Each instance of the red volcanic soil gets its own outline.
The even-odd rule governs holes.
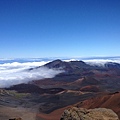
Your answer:
[[[86,100],[81,103],[79,103],[78,102],[77,107],[81,107],[90,109],[95,108],[107,108],[111,109],[115,112],[116,112],[120,119],[120,92],[116,92],[116,93],[105,95],[104,95],[97,97]]]
[[[119,77],[119,72],[117,72],[117,71],[113,69],[114,70],[104,71],[102,72],[97,70],[93,70],[94,76],[98,78],[106,78],[108,77],[113,78],[111,77],[115,78],[119,78],[120,76]]]
[[[48,88],[52,86],[53,87],[54,86],[58,86],[64,84],[66,84],[66,82],[56,81],[51,78],[45,78],[47,79],[40,80],[36,80],[31,82],[31,83],[43,88]]]
[[[99,92],[100,90],[99,86],[92,85],[90,86],[85,86],[80,89],[80,91],[85,92]]]
[[[62,108],[61,108],[54,111],[48,114],[42,113],[37,114],[36,116],[38,120],[40,119],[41,120],[41,119],[44,120],[60,120],[60,118],[64,110],[70,107],[70,106]]]
[[[90,109],[99,108],[107,108],[111,109],[115,112],[116,112],[120,119],[120,92],[117,92],[115,93],[105,95],[101,95],[98,97],[92,98],[76,104],[72,106],[74,106]],[[37,116],[38,120],[40,119],[45,120],[59,120],[64,110],[70,108],[71,106],[66,106],[68,107],[61,108],[54,111],[48,114],[41,113],[37,114]]]

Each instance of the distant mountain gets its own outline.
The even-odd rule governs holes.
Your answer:
[[[100,70],[101,70],[105,71],[103,70],[116,69],[120,69],[120,64],[118,63],[112,62],[108,62],[104,64],[104,66],[95,65],[91,65],[82,61],[74,61],[66,62],[59,59],[55,60],[44,65],[42,66],[40,66],[33,68],[28,69],[31,70],[37,69],[41,67],[46,67],[50,69],[54,69],[58,70],[56,69],[61,70],[65,70],[65,71],[70,73],[71,72],[75,72],[80,71],[80,73],[82,69],[82,71],[91,70],[97,70],[95,69]]]
[[[80,61],[72,61],[68,62],[62,61],[58,59],[59,60],[55,60],[44,65],[44,66],[49,68],[52,69],[61,69],[65,71],[65,72],[72,73],[80,73],[82,71],[88,70],[93,68],[93,66],[89,66],[91,65],[84,63],[86,62]]]
[[[66,62],[59,59],[58,59],[41,66],[40,66],[33,68],[28,69],[30,70],[39,69],[41,67],[46,67],[50,69],[59,70],[63,70],[65,71],[61,73],[56,75],[53,79],[53,80],[60,81],[71,82],[79,79],[84,77],[91,78],[89,77],[93,78],[88,80],[86,78],[82,84],[91,85],[89,84],[94,85],[95,79],[94,77],[100,76],[99,77],[98,79],[102,77],[106,78],[109,77],[115,77],[120,76],[120,65],[119,63],[111,62],[104,63],[106,64],[103,66],[90,65],[82,61],[74,61]],[[97,80],[96,82],[98,82]]]
[[[74,69],[76,67],[83,67],[81,68],[85,67],[83,68],[88,67],[89,67],[91,66],[82,61],[73,61],[67,62],[57,59],[58,60],[53,60],[55,61],[50,62],[43,66],[46,66],[50,68],[57,68],[64,67],[62,68],[69,67]]]
[[[67,73],[74,73],[81,72],[81,70],[84,71],[87,69],[92,69],[93,67],[94,66],[89,66],[91,65],[84,63],[86,62],[80,61],[74,61],[66,62],[58,59],[56,60],[55,60],[46,64],[42,66],[40,66],[33,68],[28,69],[31,70],[37,69],[41,67],[46,67],[50,69],[63,70]]]
[[[104,66],[106,67],[104,68],[111,69],[120,69],[120,64],[119,63],[111,62],[107,62]]]
[[[76,70],[84,70],[82,71],[89,70],[95,70],[95,69],[99,70],[103,70],[116,69],[120,69],[120,64],[118,63],[112,62],[108,62],[103,65],[105,66],[98,66],[100,65],[96,66],[98,65],[93,66],[95,65],[90,65],[82,61],[74,61],[66,62],[58,59],[56,60],[55,60],[44,65],[46,67],[53,69],[62,69],[66,71],[73,72]]]

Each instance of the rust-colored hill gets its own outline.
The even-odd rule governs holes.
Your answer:
[[[101,95],[97,97],[89,99],[79,103],[75,104],[75,106],[89,109],[100,108],[107,108],[111,109],[115,112],[116,112],[120,119],[120,92],[117,92],[115,93],[103,95]],[[48,114],[41,113],[37,114],[37,116],[38,118],[42,118],[44,120],[59,120],[60,117],[64,110],[72,106],[66,106],[68,107],[61,108],[54,111]]]
[[[77,107],[81,107],[90,109],[95,108],[101,108],[99,107],[103,108],[107,108],[111,109],[118,114],[118,115],[120,119],[120,92],[115,92],[117,93],[107,94],[109,95],[104,95],[97,97],[86,100],[81,103],[79,103],[78,102]]]
[[[85,86],[80,89],[80,91],[85,92],[99,92],[100,90],[99,86],[92,85],[90,86]]]

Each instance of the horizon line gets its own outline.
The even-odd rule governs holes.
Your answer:
[[[77,58],[81,59],[79,58],[84,59],[88,59],[97,58],[95,59],[102,58],[119,58],[120,56],[94,56],[82,57],[83,56],[79,57],[80,56],[73,57],[75,56],[71,57],[73,56],[69,57],[68,56],[64,57],[17,57],[11,58],[13,57],[8,58],[10,57],[6,58],[8,57],[4,58],[0,58],[0,60],[7,60],[20,59],[52,59],[57,58],[55,59],[59,58],[57,59],[63,58],[61,59],[68,58],[74,58],[72,59]]]

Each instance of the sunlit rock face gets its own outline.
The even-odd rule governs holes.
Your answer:
[[[102,108],[88,109],[82,108],[72,107],[74,108],[69,108],[67,111],[66,109],[62,115],[60,120],[119,120],[119,119],[116,113],[115,113],[110,109]]]

